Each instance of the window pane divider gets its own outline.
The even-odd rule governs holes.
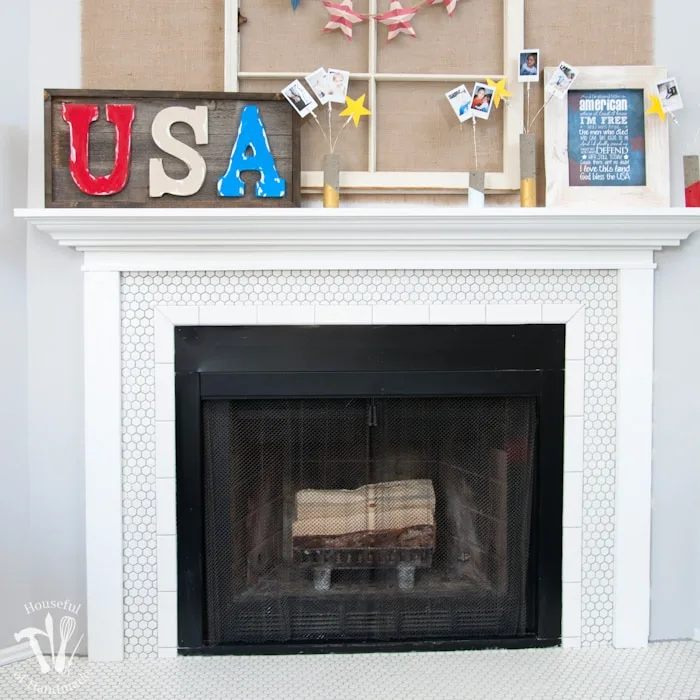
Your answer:
[[[375,174],[377,167],[377,92],[376,79],[378,54],[377,47],[377,23],[375,17],[377,13],[377,0],[369,0],[369,15],[370,13],[368,43],[369,47],[368,52],[369,79],[368,84],[368,100],[371,110],[371,114],[369,115],[368,154],[368,171]]]
[[[413,193],[445,193],[464,192],[468,186],[468,173],[460,171],[441,172],[377,171],[377,82],[404,82],[467,83],[481,81],[487,76],[497,81],[505,77],[512,96],[504,108],[503,147],[503,171],[486,173],[486,189],[491,192],[511,192],[519,189],[519,138],[522,128],[524,101],[524,86],[518,82],[518,55],[524,48],[524,0],[504,0],[504,73],[491,75],[450,73],[382,73],[377,70],[378,54],[378,22],[370,17],[368,60],[368,72],[350,73],[350,80],[367,81],[367,101],[372,113],[368,118],[368,171],[341,171],[341,188],[347,192],[367,193],[373,190],[383,194],[408,192]],[[239,0],[225,0],[225,91],[238,91],[240,79],[254,80],[275,79],[293,80],[300,77],[299,72],[262,72],[240,71],[240,46],[237,20],[238,16]],[[323,188],[323,173],[319,171],[304,171],[302,175],[302,191],[318,193]],[[370,12],[373,16],[377,11],[377,0],[370,0]]]
[[[350,80],[369,80],[373,77],[378,82],[448,82],[455,81],[472,82],[481,81],[488,76],[496,81],[508,76],[501,74],[453,74],[383,73],[379,72],[372,75],[368,73],[354,73],[350,72]],[[300,77],[300,72],[296,71],[288,72],[248,72],[242,71],[238,73],[239,79],[263,80],[272,79],[287,79],[292,80]],[[311,72],[311,68],[306,72]]]

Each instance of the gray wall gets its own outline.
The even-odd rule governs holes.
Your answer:
[[[700,403],[700,233],[696,233],[679,249],[657,253],[656,305],[653,491],[651,632],[654,639],[686,638],[700,633],[700,530],[697,525],[697,514],[700,509],[700,455],[698,448]],[[673,205],[683,206],[683,188],[682,155],[691,153],[700,154],[700,139],[696,139],[700,125],[700,74],[697,29],[700,18],[700,5],[686,0],[655,0],[655,56],[657,64],[668,66],[670,75],[679,79],[685,107],[678,115],[678,125],[671,124],[672,179]]]
[[[27,0],[19,2],[0,1],[0,64],[3,68],[3,107],[0,114],[0,315],[4,342],[0,343],[0,366],[5,370],[0,398],[0,561],[4,567],[0,582],[0,648],[12,644],[25,601],[49,598],[85,599],[82,373],[82,284],[79,254],[57,246],[45,236],[29,232],[26,247],[26,297],[24,227],[11,218],[11,208],[24,205],[27,133],[29,137],[29,206],[42,206],[42,89],[46,87],[80,87],[80,0]],[[700,534],[693,517],[700,505],[700,471],[695,446],[697,439],[696,418],[700,413],[700,364],[697,358],[697,320],[700,315],[700,234],[680,249],[658,255],[653,507],[652,638],[688,638],[700,625]],[[674,204],[682,204],[681,156],[690,150],[695,131],[700,125],[700,89],[695,88],[697,39],[694,32],[700,12],[685,0],[657,0],[656,39],[657,63],[668,67],[681,81],[687,108],[678,116],[682,126],[671,126]],[[30,20],[31,36],[29,53],[25,50]],[[700,154],[700,143],[691,148]]]
[[[25,226],[13,218],[11,209],[27,200],[28,69],[29,13],[28,2],[0,2],[0,69],[2,73],[2,103],[0,111],[0,370],[2,377],[0,384],[0,567],[0,648],[14,644],[13,632],[19,629],[27,594],[31,547],[29,541],[29,476],[27,470],[26,388],[27,376],[26,356],[27,348],[25,273]]]
[[[67,599],[85,604],[85,542],[84,505],[82,325],[82,256],[73,250],[59,247],[46,235],[30,230],[27,235],[28,382],[28,465],[31,487],[30,520],[32,563],[30,591],[34,600]],[[29,99],[29,206],[43,207],[43,88],[80,87],[80,0],[31,0],[31,23]],[[86,620],[83,615],[78,621],[77,635],[84,632]]]

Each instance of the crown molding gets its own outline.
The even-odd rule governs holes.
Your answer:
[[[618,253],[650,253],[668,246],[677,246],[700,227],[700,210],[685,209],[585,212],[552,209],[488,208],[479,211],[459,208],[393,208],[209,209],[17,209],[14,214],[53,238],[57,243],[90,254],[90,263],[100,269],[166,269],[162,266],[190,261],[186,269],[239,269],[325,269],[341,264],[371,268],[402,267],[419,268],[439,263],[453,268],[500,261],[499,267],[566,267],[567,259],[572,267],[606,264],[612,268],[625,266]]]

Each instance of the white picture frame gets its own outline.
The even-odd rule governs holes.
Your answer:
[[[512,193],[520,189],[520,138],[525,97],[523,84],[519,82],[519,54],[524,46],[525,0],[503,0],[503,73],[487,75],[475,74],[423,74],[383,73],[378,70],[378,35],[380,24],[373,19],[369,20],[370,39],[367,72],[350,74],[350,80],[361,81],[367,85],[367,105],[371,110],[376,103],[377,84],[381,82],[434,83],[436,87],[436,101],[440,100],[446,84],[471,83],[489,78],[496,80],[506,78],[506,86],[513,92],[503,113],[503,169],[499,172],[486,172],[486,190],[495,193]],[[340,171],[340,187],[345,194],[408,194],[412,193],[447,194],[464,193],[469,185],[469,173],[458,171],[443,172],[377,171],[377,116],[374,112],[366,118],[369,125],[368,154],[368,169],[361,171]],[[239,0],[224,0],[225,14],[224,40],[225,44],[225,67],[224,82],[226,91],[238,91],[239,80],[291,79],[302,76],[284,72],[244,72],[240,70],[240,36],[237,23]],[[324,180],[323,171],[302,171],[302,193],[322,193]],[[369,14],[377,14],[379,5],[379,0],[369,0]],[[432,8],[437,11],[443,8]]]
[[[646,186],[576,186],[570,184],[568,127],[569,109],[569,99],[549,99],[544,110],[545,132],[546,207],[566,207],[580,209],[590,207],[615,209],[638,207],[657,208],[670,206],[670,166],[668,121],[663,122],[658,115],[645,113],[650,105],[650,96],[656,94],[656,86],[667,77],[667,70],[661,67],[647,66],[625,66],[621,67],[577,67],[578,73],[571,90],[644,90],[644,109]],[[545,85],[558,68],[549,66],[545,71]]]

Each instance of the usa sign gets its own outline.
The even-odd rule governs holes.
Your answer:
[[[46,90],[45,95],[45,202],[47,207],[292,207],[300,205],[301,152],[300,147],[300,118],[281,95],[265,94],[119,91]]]

